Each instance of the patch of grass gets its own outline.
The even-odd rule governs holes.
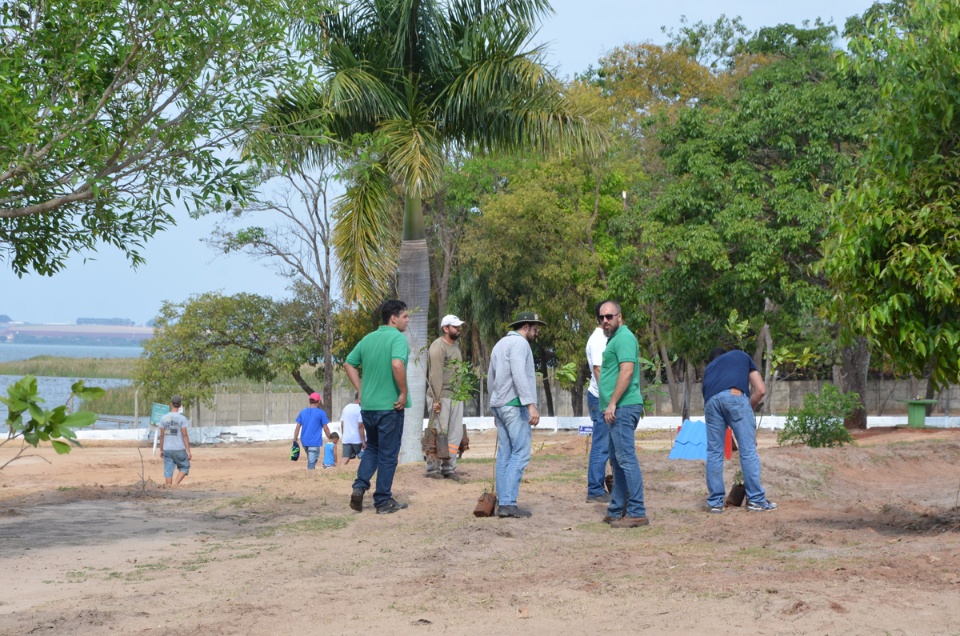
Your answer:
[[[78,490],[78,487],[62,486],[61,486],[56,489],[60,492],[67,492],[71,491]]]
[[[139,358],[69,358],[50,356],[37,356],[30,359],[4,362],[0,363],[0,375],[27,375],[55,377],[77,377],[92,378],[133,379]]]
[[[264,538],[274,536],[281,532],[295,534],[316,534],[346,528],[349,523],[349,517],[315,517],[310,519],[300,521],[262,529],[255,535],[259,538]]]
[[[235,559],[251,559],[256,558],[260,555],[260,551],[256,552],[247,553],[236,555],[231,558]]]
[[[134,386],[107,388],[101,398],[82,401],[82,408],[99,414],[133,416],[135,408],[135,394],[138,389]],[[141,409],[146,408],[141,403]]]
[[[559,472],[554,472],[544,475],[530,478],[530,481],[536,483],[553,483],[560,482],[558,483],[578,482],[583,480],[583,471],[563,471]]]
[[[275,495],[275,501],[279,503],[288,504],[294,504],[296,505],[306,503],[306,499],[301,498],[290,495]]]

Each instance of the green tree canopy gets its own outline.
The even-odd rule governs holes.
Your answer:
[[[843,59],[844,65],[879,81],[883,106],[873,124],[869,145],[856,173],[832,197],[836,219],[826,246],[824,271],[834,285],[834,316],[855,332],[864,335],[889,356],[899,370],[928,377],[939,387],[960,380],[960,139],[960,8],[956,2],[912,1],[902,19],[877,12],[861,26],[862,34],[851,42],[849,56]]]
[[[165,401],[169,395],[182,394],[188,403],[210,402],[215,384],[233,378],[242,377],[263,381],[282,375],[291,375],[306,393],[313,392],[312,388],[301,375],[302,365],[318,363],[323,358],[321,316],[316,315],[316,302],[309,300],[281,302],[253,294],[221,295],[213,292],[192,297],[181,303],[164,303],[156,320],[155,336],[144,343],[144,351],[137,373],[137,383],[146,386],[148,397]]]
[[[19,275],[31,270],[48,276],[60,270],[71,253],[89,251],[107,243],[123,251],[135,266],[143,260],[138,251],[147,239],[173,224],[170,208],[178,200],[193,212],[209,204],[227,204],[244,190],[245,182],[229,155],[231,136],[246,128],[254,113],[255,98],[299,77],[285,41],[291,13],[299,14],[299,3],[276,0],[165,0],[147,3],[130,0],[78,0],[67,2],[29,1],[0,4],[0,169],[0,258]]]

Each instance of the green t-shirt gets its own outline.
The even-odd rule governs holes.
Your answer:
[[[614,391],[622,362],[634,362],[634,368],[630,383],[626,390],[617,403],[617,407],[641,404],[643,403],[639,387],[640,368],[639,361],[639,349],[637,339],[625,325],[621,325],[618,329],[608,340],[603,354],[599,380],[599,407],[605,410]]]
[[[383,325],[376,331],[365,336],[347,356],[346,362],[355,367],[360,368],[361,378],[361,410],[382,411],[392,410],[400,392],[399,388],[393,376],[392,361],[396,359],[401,360],[406,368],[409,352],[409,346],[405,336],[394,327]],[[405,407],[409,408],[413,405],[408,391]]]

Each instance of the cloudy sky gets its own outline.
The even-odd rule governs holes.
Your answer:
[[[148,262],[134,271],[118,251],[109,248],[72,259],[65,271],[50,278],[31,275],[18,278],[7,269],[0,269],[0,312],[18,321],[33,323],[73,323],[78,317],[127,318],[141,324],[155,316],[163,300],[180,301],[192,295],[214,290],[228,294],[246,292],[277,297],[284,297],[288,281],[276,275],[272,269],[241,254],[218,255],[200,241],[212,233],[212,219],[195,220],[178,213],[177,226],[151,241],[143,252]],[[613,48],[630,42],[665,42],[661,27],[677,28],[683,15],[691,22],[715,20],[721,15],[741,16],[749,29],[785,23],[797,24],[820,17],[841,27],[847,17],[864,12],[873,3],[863,0],[809,0],[799,3],[764,0],[750,1],[682,0],[675,2],[636,0],[552,0],[555,14],[545,22],[536,40],[549,44],[549,59],[564,79],[588,67]]]

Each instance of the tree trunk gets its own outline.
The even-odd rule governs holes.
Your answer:
[[[681,414],[682,422],[689,420],[690,416],[690,396],[692,391],[691,374],[691,366],[688,359],[684,357],[683,364],[683,395],[681,409]]]
[[[543,381],[544,394],[546,403],[546,416],[553,417],[555,414],[552,392],[549,380],[548,369],[546,361],[546,353],[543,346],[541,344],[539,347],[540,370]]]
[[[583,417],[584,387],[585,383],[583,370],[587,368],[585,364],[581,366],[580,372],[577,377],[577,380],[570,390],[571,397],[572,413],[574,417]]]
[[[314,392],[312,387],[305,381],[301,374],[299,368],[291,373],[292,376],[296,382],[305,393],[309,395],[310,393]]]
[[[399,461],[406,464],[423,460],[421,441],[425,408],[428,320],[430,293],[430,266],[425,234],[421,194],[415,190],[410,190],[406,193],[403,235],[400,252],[397,284],[399,299],[405,302],[411,318],[406,333],[410,351],[406,370],[408,390],[412,408],[406,408]]]
[[[860,404],[843,423],[847,429],[866,429],[867,419],[867,413],[864,398],[867,392],[867,376],[870,358],[870,351],[866,338],[861,337],[853,344],[844,348],[841,352],[842,364],[840,378],[840,389],[844,392],[856,392],[860,397]]]
[[[669,396],[671,401],[672,413],[675,414],[681,410],[680,405],[680,397],[674,372],[672,365],[669,359],[667,349],[664,340],[661,335],[660,327],[653,310],[651,308],[651,321],[654,335],[662,363],[666,372]]]

